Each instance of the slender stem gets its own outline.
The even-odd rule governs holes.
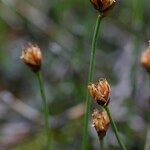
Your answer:
[[[147,135],[145,141],[145,145],[144,150],[149,150],[150,148],[150,126],[149,126],[147,131]]]
[[[106,110],[110,120],[111,126],[113,130],[113,132],[114,132],[118,142],[120,146],[121,150],[126,150],[126,148],[124,144],[122,142],[119,136],[119,133],[116,125],[111,115],[110,111],[108,107],[105,107],[105,111]]]
[[[49,125],[49,111],[48,104],[44,89],[44,85],[41,73],[40,71],[36,73],[40,89],[41,95],[43,102],[43,107],[44,115],[45,125],[45,129],[47,140],[47,141],[46,145],[47,143],[46,147],[47,145],[47,150],[51,150],[51,135]]]
[[[147,130],[147,137],[146,135],[145,143],[144,150],[149,150],[150,148],[150,125],[149,123]],[[149,92],[150,90],[150,74],[148,74],[147,77],[147,83],[149,84],[147,84]],[[150,120],[150,116],[148,116],[148,124]]]
[[[104,148],[104,139],[100,139],[99,137],[100,146],[100,150],[103,150]]]
[[[90,58],[89,72],[88,75],[88,83],[92,81],[93,77],[95,59],[96,43],[97,43],[98,33],[100,25],[102,18],[102,16],[98,15],[95,27],[93,38],[92,42],[92,46]],[[86,111],[84,121],[84,128],[83,137],[82,146],[82,150],[87,150],[88,148],[88,135],[89,137],[88,133],[89,135],[88,129],[89,119],[90,111],[91,101],[87,90],[86,93]]]

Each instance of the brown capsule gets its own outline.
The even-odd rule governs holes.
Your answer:
[[[149,47],[142,53],[141,58],[141,62],[142,66],[146,69],[149,74],[150,72],[150,40],[149,42]]]
[[[95,84],[90,84],[88,85],[88,89],[90,94],[97,103],[102,106],[107,106],[110,100],[110,90],[111,92],[110,86],[107,81],[106,79],[101,79]]]
[[[106,134],[107,130],[109,126],[110,121],[108,116],[106,112],[105,111],[101,112],[99,112],[96,108],[92,114],[92,121],[93,125],[95,128],[100,139],[104,139],[103,138]]]
[[[21,57],[20,57],[26,65],[30,67],[30,68],[33,72],[37,72],[41,69],[42,55],[40,48],[36,45],[28,44],[28,46],[24,49],[23,49]]]
[[[94,8],[100,12],[102,16],[106,16],[108,13],[114,6],[116,2],[115,0],[90,0],[94,7]]]

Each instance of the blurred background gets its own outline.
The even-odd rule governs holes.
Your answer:
[[[30,42],[38,44],[42,51],[44,56],[42,71],[44,77],[46,93],[48,98],[50,113],[51,124],[53,133],[53,150],[80,150],[81,148],[83,129],[83,121],[85,96],[88,72],[91,44],[96,18],[98,14],[88,0],[0,0],[0,150],[42,150],[45,142],[42,119],[42,102],[35,76],[20,60],[21,50]],[[110,108],[116,121],[122,137],[127,146],[127,150],[145,150],[150,150],[150,129],[149,125],[150,117],[150,84],[147,72],[142,68],[139,60],[142,51],[148,47],[148,41],[150,38],[150,5],[149,0],[117,0],[117,4],[109,16],[104,19],[101,25],[100,34],[97,45],[96,58],[96,66],[94,76],[94,82],[103,77],[107,79],[111,85],[112,90]],[[119,150],[118,144],[110,127],[105,138],[105,149],[112,150]],[[98,138],[95,130],[90,122],[90,150],[99,150],[99,145]],[[92,109],[98,106],[94,103]]]

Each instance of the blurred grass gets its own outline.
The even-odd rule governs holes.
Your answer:
[[[56,145],[52,148],[55,149],[59,149],[64,150],[69,149],[67,150],[71,149],[73,150],[80,149],[81,141],[81,136],[82,132],[80,131],[81,125],[81,120],[80,119],[73,121],[65,126],[60,130],[54,130],[53,133],[53,139],[52,143]],[[19,144],[13,148],[11,149],[14,150],[34,150],[32,149],[40,150],[44,150],[45,137],[43,132],[41,132],[29,138],[23,142],[24,143]]]
[[[42,133],[37,135],[36,136],[36,137],[29,139],[25,141],[24,142],[24,143],[20,145],[20,144],[14,148],[11,149],[14,150],[30,150],[37,149],[35,150],[40,150],[44,149],[41,147],[45,146],[43,145],[45,141],[44,138],[45,140],[45,136],[43,135],[46,135]]]

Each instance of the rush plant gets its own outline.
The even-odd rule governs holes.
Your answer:
[[[47,139],[46,145],[46,149],[49,150],[51,150],[51,132],[49,126],[49,111],[47,99],[44,88],[44,85],[41,72],[42,57],[42,53],[39,47],[35,45],[29,44],[22,52],[21,58],[26,65],[32,70],[37,78],[37,79],[39,86],[42,99],[43,105],[44,118],[45,124],[45,131]]]

